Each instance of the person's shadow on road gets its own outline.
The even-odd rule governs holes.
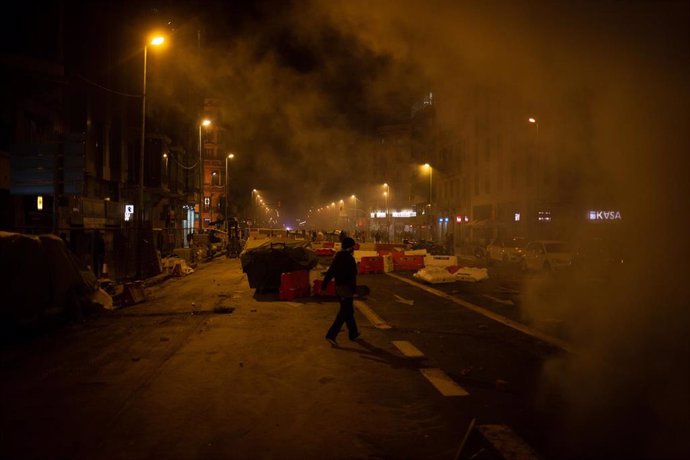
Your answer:
[[[416,370],[422,367],[423,362],[427,357],[412,358],[400,356],[374,345],[362,338],[359,338],[351,342],[355,343],[364,349],[338,346],[338,350],[360,354],[363,359],[367,359],[390,365],[394,369],[402,368]]]

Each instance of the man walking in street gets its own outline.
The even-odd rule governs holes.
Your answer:
[[[340,305],[339,311],[332,325],[326,335],[326,340],[330,342],[333,346],[338,346],[336,338],[343,324],[347,324],[349,339],[354,340],[360,336],[354,316],[353,298],[356,290],[357,266],[353,254],[355,246],[355,241],[349,237],[345,237],[342,241],[341,251],[336,254],[333,261],[327,271],[321,286],[321,291],[326,292],[327,286],[331,279],[335,280],[336,293],[339,299]]]

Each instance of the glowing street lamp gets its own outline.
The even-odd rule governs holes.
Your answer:
[[[202,127],[206,127],[210,126],[212,122],[208,119],[203,119],[200,123],[198,129],[198,138],[199,160],[199,195],[200,193],[199,202],[199,226],[200,232],[203,228],[203,222],[202,209],[203,204],[204,192],[203,188],[204,182],[204,170],[203,157],[202,134]]]
[[[226,231],[229,229],[228,224],[228,212],[229,190],[229,186],[228,163],[228,159],[233,159],[235,154],[231,153],[226,156],[225,163],[225,213]]]
[[[432,201],[432,192],[433,194],[432,183],[433,169],[429,163],[425,163],[423,166],[429,173],[429,211],[431,211]]]
[[[144,220],[144,166],[146,117],[146,100],[147,78],[147,67],[148,45],[158,46],[164,43],[165,39],[161,36],[155,36],[149,42],[144,44],[143,76],[142,95],[142,111],[141,132],[140,147],[138,197],[138,206],[139,220],[138,218],[140,232],[143,228]],[[137,275],[142,276],[142,256],[143,248],[140,247],[138,253]],[[141,242],[143,239],[140,234],[139,241]]]

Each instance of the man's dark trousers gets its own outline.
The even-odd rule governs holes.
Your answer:
[[[353,297],[340,297],[340,309],[332,325],[328,331],[326,337],[336,340],[335,339],[341,328],[344,323],[347,325],[349,338],[352,339],[358,338],[359,334],[354,317]]]

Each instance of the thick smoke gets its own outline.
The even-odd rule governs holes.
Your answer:
[[[220,47],[182,61],[206,86],[222,93],[224,118],[246,175],[238,179],[241,190],[270,187],[268,196],[288,202],[325,203],[357,192],[357,169],[351,163],[365,164],[370,131],[378,123],[403,120],[412,102],[431,89],[439,96],[437,108],[442,129],[461,131],[469,113],[480,111],[525,115],[511,127],[508,114],[499,128],[510,132],[530,114],[540,118],[540,147],[572,173],[573,180],[562,194],[575,204],[613,203],[625,213],[623,231],[618,235],[626,252],[625,270],[594,294],[566,284],[556,302],[540,302],[541,285],[525,286],[527,316],[564,318],[578,352],[548,364],[544,374],[544,399],[554,392],[563,396],[563,434],[552,442],[566,444],[575,458],[625,454],[631,457],[666,457],[689,452],[683,441],[689,428],[688,365],[687,198],[689,17],[687,2],[419,1],[351,1],[343,2],[260,2],[248,17],[227,19],[228,33]],[[489,107],[474,105],[477,88],[493,96]],[[573,227],[570,231],[576,238],[581,230]]]
[[[576,204],[615,203],[625,212],[624,230],[618,235],[627,257],[623,272],[596,292],[583,292],[574,285],[558,286],[562,296],[548,303],[539,302],[542,285],[524,286],[526,315],[564,318],[578,352],[548,364],[544,374],[544,401],[552,402],[554,393],[563,397],[562,435],[551,442],[565,446],[574,458],[652,457],[687,456],[686,440],[689,425],[688,330],[687,235],[688,105],[688,4],[684,2],[465,2],[397,2],[369,3],[348,2],[330,16],[374,50],[404,61],[413,60],[444,98],[439,104],[457,105],[467,110],[482,110],[466,102],[474,87],[486,87],[504,97],[503,102],[539,115],[542,122],[542,146],[579,177],[567,194]],[[571,229],[576,238],[580,230]]]

